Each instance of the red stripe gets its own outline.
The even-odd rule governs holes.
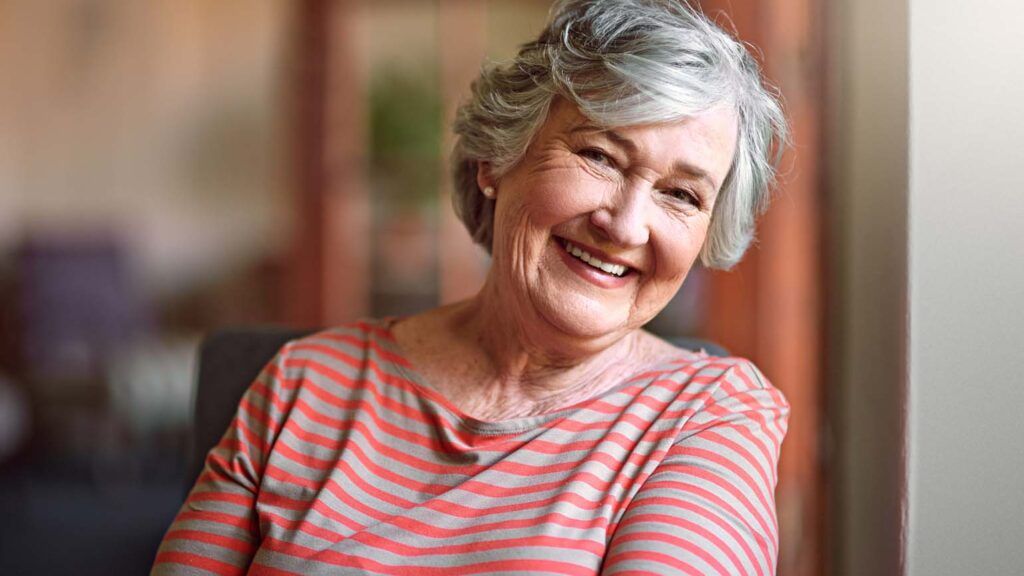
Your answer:
[[[250,555],[254,552],[255,548],[252,541],[191,529],[176,529],[168,532],[165,536],[165,540],[187,540],[201,542],[232,550],[241,554]]]
[[[457,544],[442,542],[435,546],[412,546],[369,532],[356,533],[350,538],[374,549],[379,549],[401,557],[447,556],[478,553],[504,549],[521,548],[551,548],[561,550],[573,550],[582,552],[600,558],[604,555],[605,543],[575,538],[565,538],[550,536],[533,536],[526,538],[489,539]]]
[[[562,482],[543,484],[525,488],[513,488],[491,485],[478,480],[471,480],[460,484],[458,488],[472,493],[495,498],[507,497],[511,489],[519,496],[535,494],[539,488],[552,487],[577,480],[584,481],[588,476],[593,477],[598,489],[605,489],[608,485],[592,474],[580,473]],[[382,502],[407,509],[417,504],[392,492],[387,492],[368,482],[344,461],[339,461],[333,468],[339,471],[350,481],[369,495]],[[417,495],[440,494],[453,488],[442,485],[427,484],[411,480],[388,471],[381,474],[375,474],[376,478],[407,488]],[[317,493],[323,485],[272,464],[267,467],[266,473],[283,482],[290,483]],[[505,513],[510,506],[476,509],[436,500],[431,506],[435,510],[460,516],[484,513]],[[592,501],[573,493],[566,493],[556,502],[568,502],[583,510],[593,510],[607,504],[606,500]],[[373,467],[375,472],[380,472],[381,468],[370,460],[357,443],[352,443],[349,449],[358,460]],[[301,466],[302,461],[297,461],[295,451],[281,442],[277,454]],[[540,473],[550,473],[551,469],[565,467],[560,465],[546,467],[531,465],[529,470],[521,474],[526,477]],[[513,505],[519,509],[532,509],[550,504],[547,499],[541,498],[528,503]],[[325,485],[331,492],[340,493],[345,492],[332,478],[328,478]],[[494,466],[493,470],[511,471],[514,464],[503,461]],[[616,480],[615,485],[631,483],[631,479],[624,478]],[[644,457],[638,453],[629,456],[630,461]],[[659,459],[662,451],[646,457]]]
[[[233,504],[243,508],[251,508],[255,502],[255,498],[250,494],[241,494],[218,491],[194,491],[189,497],[189,503],[209,501]]]
[[[594,515],[588,520],[579,520],[554,512],[549,512],[545,515],[533,518],[487,522],[482,520],[463,527],[450,529],[419,521],[409,516],[393,516],[381,517],[380,522],[419,536],[438,539],[463,537],[469,535],[491,533],[496,530],[509,530],[534,527],[543,524],[578,530],[607,529],[607,519],[599,515]],[[310,508],[328,520],[345,524],[351,531],[347,533],[331,533],[340,538],[365,528],[318,499],[311,502],[290,500],[278,495],[267,498],[266,505],[306,512]],[[289,520],[265,511],[261,514],[279,518],[291,529],[295,529],[314,537],[320,538],[327,535],[318,533],[319,528],[305,520]],[[372,515],[378,512],[359,504],[365,508],[362,512]],[[314,526],[310,532],[306,532],[306,526]]]
[[[428,495],[438,495],[450,490],[449,486],[427,483],[403,476],[385,468],[365,454],[363,447],[357,442],[346,442],[344,448],[358,460],[362,465],[366,467],[368,472],[380,480],[406,489],[411,491]],[[304,467],[322,471],[327,470],[337,469],[342,461],[320,459],[297,451],[283,441],[278,443],[277,453],[295,463]]]
[[[764,389],[758,384],[754,383],[744,369],[735,372],[746,386],[746,390],[737,392],[734,386],[727,380],[723,380],[723,389],[733,392],[739,397],[751,397],[750,391],[765,390],[772,401],[772,406],[765,406],[761,403],[756,401],[752,402],[753,411],[751,417],[760,423],[766,430],[770,425],[775,429],[769,436],[773,441],[775,452],[778,453],[781,443],[781,439],[785,434],[785,420],[783,416],[789,409],[788,403],[777,389],[772,388]],[[764,411],[772,414],[774,418],[769,423],[763,416]]]
[[[264,500],[267,507],[274,506],[282,509],[302,512],[304,515],[308,512],[312,511],[329,520],[344,526],[352,532],[363,529],[363,525],[334,509],[318,498],[308,501],[291,499],[280,494],[268,494]],[[370,514],[365,514],[372,518],[376,511],[360,505],[368,510]],[[351,504],[349,508],[357,508]]]
[[[387,520],[388,524],[422,536],[439,539],[460,537],[477,534],[485,534],[500,530],[510,530],[534,527],[543,524],[581,530],[606,529],[608,520],[599,515],[594,515],[590,520],[581,520],[572,518],[556,512],[549,512],[536,518],[492,521],[493,522],[480,521],[458,528],[446,528],[421,522],[410,517],[395,517]]]
[[[246,568],[242,567],[238,567],[225,562],[199,555],[187,552],[171,551],[162,551],[157,554],[154,568],[161,564],[175,564],[184,565],[209,571],[220,576],[242,575],[246,572]]]
[[[325,340],[349,344],[358,349],[369,347],[385,361],[390,362],[406,367],[411,366],[405,358],[398,354],[386,349],[373,340],[367,340],[353,335],[347,334],[328,332],[324,332],[311,339],[304,339],[296,343],[296,349],[312,349],[317,350],[330,349],[334,349],[316,341],[319,340]]]
[[[752,509],[749,501],[742,497],[738,497],[739,502],[747,506],[747,512],[759,523],[757,527],[750,525],[743,514],[719,495],[706,489],[701,486],[682,481],[658,480],[649,482],[644,486],[653,489],[663,487],[687,492],[704,499],[714,504],[731,515],[733,521],[744,526],[754,537],[763,554],[769,558],[768,550],[777,546],[775,530],[768,525],[757,511]],[[717,482],[717,478],[709,477],[708,481]],[[701,477],[690,470],[689,475]],[[772,513],[772,522],[774,525],[774,509],[769,513]],[[765,540],[765,533],[770,541]],[[687,474],[682,471],[678,474]]]
[[[687,447],[683,453],[688,456],[715,463],[729,471],[734,477],[743,482],[750,491],[754,493],[761,505],[762,509],[774,509],[774,504],[769,502],[773,495],[766,496],[762,487],[744,470],[732,461],[713,451],[701,448]],[[692,466],[696,467],[696,463]]]
[[[526,572],[543,571],[569,575],[593,576],[593,570],[570,563],[536,558],[528,558],[454,565],[449,567],[405,566],[389,564],[362,557],[351,556],[332,550],[315,550],[292,543],[267,538],[263,542],[268,549],[295,557],[331,565],[366,569],[393,574],[413,574],[423,576],[450,576],[454,573],[461,574],[476,574],[499,571],[522,571]]]
[[[695,576],[706,576],[706,574],[690,564],[667,555],[651,551],[629,551],[617,553],[613,552],[605,562],[603,570],[610,573],[610,569],[619,563],[635,560],[643,561],[654,562],[669,566],[683,573]],[[651,573],[641,572],[647,574]]]
[[[247,531],[251,530],[251,520],[248,515],[238,516],[227,513],[202,510],[186,509],[179,513],[175,521],[195,520],[220,524],[237,528]]]
[[[302,574],[298,572],[293,572],[278,568],[264,565],[253,565],[247,573],[248,576],[302,576]]]
[[[347,537],[350,534],[337,532],[312,523],[308,520],[307,515],[304,514],[302,519],[291,519],[281,515],[265,510],[261,512],[260,517],[270,523],[283,528],[286,530],[324,541],[329,544],[335,543]]]
[[[657,531],[645,530],[618,535],[614,538],[613,543],[618,544],[636,541],[650,541],[661,542],[682,548],[692,553],[712,566],[720,573],[727,575],[731,572],[706,550],[690,541],[665,532],[665,525],[672,525],[703,537],[710,542],[730,559],[736,569],[736,573],[743,573],[745,569],[740,560],[725,542],[711,531],[704,527],[687,519],[665,514],[634,514],[618,526],[619,532],[630,526],[642,523],[652,523],[661,530]]]
[[[690,513],[698,515],[710,521],[727,533],[742,549],[750,564],[756,567],[758,574],[764,574],[761,564],[755,556],[747,541],[735,528],[732,524],[708,508],[678,497],[653,497],[649,496],[633,502],[630,507],[631,512],[647,506],[663,506],[674,509],[684,510]],[[727,546],[726,552],[739,567],[738,558],[733,558],[733,553]]]
[[[474,508],[446,500],[433,499],[417,504],[393,494],[385,492],[369,484],[344,463],[337,468],[349,480],[368,495],[379,501],[388,508],[398,508],[406,510],[419,506],[456,518],[482,518],[491,515],[549,507],[553,508],[563,504],[569,504],[581,510],[593,511],[609,503],[605,501],[592,502],[574,493],[564,493],[553,499],[542,498],[533,501],[479,508]],[[328,478],[324,483],[318,484],[273,466],[269,466],[266,473],[277,480],[294,484],[307,489],[311,495],[319,494],[323,488],[354,509],[378,521],[383,521],[389,514],[354,498],[332,478]]]
[[[722,435],[713,430],[721,429],[721,427],[716,427],[703,434],[703,439],[728,448],[738,455],[750,465],[757,473],[760,478],[761,482],[758,486],[758,491],[770,489],[773,484],[761,463],[753,456],[749,450],[732,439]],[[761,446],[760,442],[756,442],[754,446]],[[731,426],[729,428],[741,428],[743,427]]]

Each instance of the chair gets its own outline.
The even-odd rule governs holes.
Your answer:
[[[193,431],[186,473],[187,489],[191,488],[202,469],[206,454],[218,442],[232,420],[242,395],[263,368],[283,345],[289,341],[310,334],[313,330],[299,330],[270,327],[255,328],[238,328],[216,331],[204,339],[199,352],[199,361],[193,398]],[[703,350],[713,356],[728,356],[728,352],[722,347],[710,342],[694,338],[671,339],[676,346],[691,350]]]
[[[204,339],[200,347],[198,365],[193,395],[193,425],[186,472],[187,488],[191,488],[202,469],[207,452],[218,442],[234,416],[240,399],[262,369],[288,341],[310,334],[313,330],[298,330],[275,327],[225,329],[213,332]]]

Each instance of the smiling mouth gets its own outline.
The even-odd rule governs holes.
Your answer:
[[[560,243],[563,248],[568,254],[595,269],[596,270],[608,275],[620,278],[630,273],[633,269],[629,267],[619,264],[614,264],[602,261],[598,258],[589,254],[586,250],[574,245],[567,240],[559,238]]]

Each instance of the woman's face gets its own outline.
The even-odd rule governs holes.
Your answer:
[[[725,105],[678,122],[603,130],[590,122],[573,105],[557,99],[545,123],[520,163],[498,180],[492,180],[483,165],[479,177],[480,186],[495,186],[497,193],[491,278],[503,303],[529,328],[554,328],[562,335],[589,340],[619,337],[651,320],[677,292],[704,243],[716,197],[732,163],[737,130],[735,113]]]

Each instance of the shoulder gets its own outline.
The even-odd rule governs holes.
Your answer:
[[[718,346],[695,339],[683,339],[671,342],[646,331],[642,331],[640,340],[646,365],[670,372],[678,379],[705,385],[719,395],[746,391],[763,390],[778,394],[781,401],[785,401],[784,397],[772,385],[764,374],[751,360],[741,357],[725,355],[725,351]]]
[[[385,320],[369,319],[362,319],[317,331],[286,343],[280,353],[293,361],[322,362],[329,363],[351,361],[359,359],[371,352],[385,353],[390,346],[391,337]]]
[[[681,366],[677,371],[685,375],[687,396],[700,399],[694,403],[695,410],[680,431],[679,442],[712,429],[720,430],[724,427],[747,430],[748,437],[756,436],[767,439],[774,448],[776,455],[788,428],[790,405],[782,392],[772,384],[760,369],[749,358],[706,356],[700,360]]]
[[[681,347],[652,335],[645,342],[648,372],[656,375],[656,382],[673,387],[678,399],[692,413],[692,423],[696,424],[720,418],[727,414],[749,414],[756,412],[767,414],[773,419],[785,421],[788,416],[790,407],[782,391],[775,387],[754,362],[744,357],[712,355],[703,350],[694,350]]]
[[[789,404],[781,390],[775,387],[758,367],[748,359],[740,357],[709,357],[704,370],[715,384],[712,400],[715,405],[726,407],[736,411],[759,410],[773,410],[782,414],[788,414]]]
[[[280,349],[271,364],[273,369],[283,377],[293,381],[301,388],[303,383],[309,380],[320,382],[359,379],[368,371],[387,371],[391,365],[404,362],[395,349],[385,320],[364,319],[327,328],[289,341]]]

